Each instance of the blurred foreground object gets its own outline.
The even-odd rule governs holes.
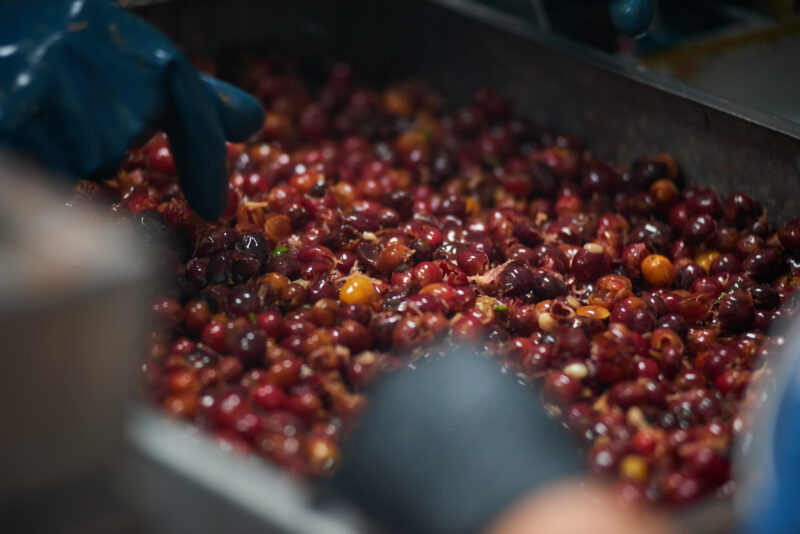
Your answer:
[[[146,290],[151,280],[147,259],[132,232],[98,214],[64,206],[64,194],[45,189],[46,180],[36,169],[13,162],[0,152],[0,275],[0,338],[3,344],[0,365],[0,426],[6,430],[0,444],[0,506],[6,511],[59,489],[68,497],[71,486],[104,471],[122,440],[123,407],[131,391],[134,354],[144,332],[141,313],[146,305]]]
[[[224,211],[227,191],[225,141],[243,141],[260,128],[265,115],[257,99],[232,86],[197,73],[185,57],[167,37],[141,19],[105,0],[13,0],[0,3],[0,143],[68,176],[79,178],[114,170],[131,144],[157,127],[167,132],[186,198],[201,217],[214,219]]]
[[[795,323],[784,333],[787,337],[784,348],[777,358],[770,360],[770,369],[764,371],[758,381],[752,384],[749,394],[753,404],[747,416],[753,427],[741,435],[736,450],[738,456],[736,465],[741,488],[736,497],[736,509],[739,513],[743,534],[779,534],[800,532],[800,510],[797,506],[797,501],[800,496],[800,454],[797,449],[800,442],[800,334]]]
[[[438,361],[421,364],[416,370],[390,376],[373,391],[371,407],[351,439],[342,469],[333,480],[333,485],[343,496],[352,500],[380,522],[401,532],[444,533],[472,532],[486,526],[500,511],[530,490],[556,479],[572,476],[581,471],[577,444],[556,421],[549,419],[530,391],[515,383],[511,377],[501,375],[494,364],[463,349]]]
[[[580,481],[572,479],[555,483],[522,499],[508,510],[487,530],[485,534],[580,534],[584,533],[599,534],[674,534],[678,532],[670,526],[662,515],[648,508],[619,504],[607,487],[588,481]],[[699,530],[703,532],[715,532],[712,530]]]

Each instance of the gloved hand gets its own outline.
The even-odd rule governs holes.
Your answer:
[[[357,505],[382,524],[398,532],[453,534],[479,531],[515,500],[540,485],[581,472],[577,445],[556,421],[549,419],[533,394],[499,372],[493,363],[463,351],[420,366],[414,371],[390,376],[371,393],[371,406],[347,445],[342,469],[331,481],[332,489]]]
[[[634,36],[640,35],[646,31],[652,22],[654,15],[654,0],[612,0],[609,5],[610,12],[613,24],[620,31],[629,35]]]
[[[198,74],[173,43],[155,28],[106,0],[6,0],[0,3],[0,144],[30,156],[53,169],[77,179],[114,168],[134,140],[154,128],[164,129],[168,136],[184,192],[191,206],[204,218],[215,218],[224,211],[227,194],[225,141],[244,141],[263,124],[264,111],[254,98],[228,84]]]
[[[740,436],[738,446],[737,471],[739,488],[734,509],[741,514],[739,532],[743,534],[784,534],[800,532],[800,510],[797,505],[797,497],[800,492],[800,452],[797,447],[800,442],[800,337],[796,328],[784,332],[789,338],[782,352],[770,357],[768,366],[773,368],[771,374],[774,380],[764,380],[751,394],[760,404],[748,415],[753,427],[747,433]],[[774,325],[771,335],[776,334]]]

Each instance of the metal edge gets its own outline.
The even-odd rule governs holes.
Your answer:
[[[534,24],[472,0],[425,0],[426,2],[449,9],[469,18],[477,20],[520,37],[534,41],[553,50],[625,78],[691,101],[796,139],[800,139],[800,124],[709,93],[680,81],[631,63],[627,63],[611,55],[549,32],[542,31]]]
[[[148,458],[218,496],[234,503],[263,522],[286,532],[301,534],[312,532],[316,534],[352,534],[363,531],[364,521],[358,513],[338,503],[327,503],[325,508],[315,507],[315,492],[311,486],[253,455],[237,455],[214,442],[210,435],[188,424],[170,419],[148,407],[138,403],[126,419],[125,435],[134,448]]]

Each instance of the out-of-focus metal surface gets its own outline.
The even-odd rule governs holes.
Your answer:
[[[90,210],[63,206],[67,192],[49,189],[40,170],[11,160],[7,155],[0,154],[0,338],[3,347],[0,359],[0,426],[5,430],[0,445],[0,503],[18,501],[93,474],[105,468],[122,442],[123,410],[131,392],[136,348],[144,329],[142,311],[147,305],[141,288],[153,285],[149,264],[141,246],[133,234],[105,216]]]
[[[259,532],[278,533],[351,534],[365,531],[365,524],[360,517],[344,506],[328,505],[322,509],[315,501],[315,491],[309,484],[254,456],[238,454],[207,439],[206,435],[179,422],[166,419],[158,413],[146,408],[139,408],[132,414],[127,431],[136,451],[122,469],[121,481],[131,502],[145,514],[155,532]],[[159,464],[169,466],[172,474],[166,476]]]
[[[788,28],[782,27],[771,33],[766,30],[760,34],[756,32],[738,40],[711,42],[704,47],[703,42],[664,54],[646,58],[645,65],[669,73],[703,90],[724,96],[738,102],[745,102],[759,109],[767,110],[789,120],[800,123],[800,101],[797,97],[797,88],[800,84],[800,70],[796,68],[800,54],[800,17]]]

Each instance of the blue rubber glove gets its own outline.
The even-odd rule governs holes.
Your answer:
[[[256,99],[230,85],[198,74],[169,38],[136,16],[105,0],[3,0],[0,4],[0,144],[30,156],[48,167],[77,179],[115,168],[133,141],[157,127],[167,132],[184,192],[191,206],[204,218],[215,218],[224,211],[227,195],[225,140],[243,141],[260,128],[265,113]]]
[[[612,0],[609,6],[612,22],[616,28],[622,32],[632,36],[637,36],[643,34],[648,28],[652,22],[654,15],[654,0]]]
[[[800,508],[797,503],[800,496],[800,336],[794,335],[784,352],[774,373],[777,383],[774,387],[765,387],[758,392],[765,404],[752,415],[756,425],[749,438],[741,440],[745,453],[741,460],[743,488],[740,494],[737,508],[743,511],[741,534],[792,534],[800,532]]]

